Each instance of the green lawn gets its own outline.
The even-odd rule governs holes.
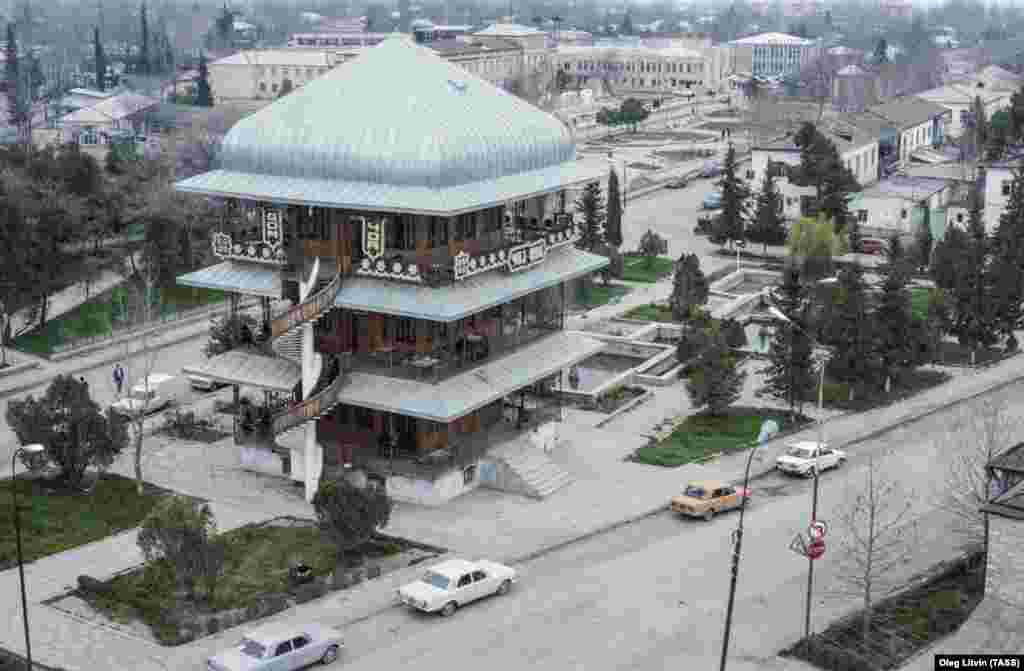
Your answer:
[[[928,315],[928,308],[930,295],[932,290],[925,287],[915,287],[910,290],[911,307],[912,317],[916,320],[925,320]]]
[[[623,280],[634,282],[644,282],[653,283],[672,273],[674,264],[672,259],[665,257],[655,257],[651,259],[643,257],[625,257],[624,262],[624,269]]]
[[[655,303],[648,304],[639,306],[628,311],[624,316],[625,318],[638,320],[670,323],[675,321],[669,306]]]
[[[5,530],[0,536],[0,568],[12,565],[16,560],[16,543],[14,534],[9,531],[13,528],[12,508],[10,504],[12,486],[16,486],[23,513],[21,518],[23,555],[26,560],[32,560],[67,550],[137,526],[153,507],[160,494],[151,487],[141,496],[137,494],[134,481],[118,476],[107,474],[91,494],[71,493],[49,490],[44,482],[20,479],[0,481],[0,499],[7,503],[0,507],[0,529]]]
[[[664,440],[659,445],[642,447],[635,454],[634,458],[638,462],[657,466],[674,467],[707,459],[721,453],[727,453],[751,447],[756,441],[764,420],[773,419],[785,430],[790,423],[785,412],[773,410],[737,409],[727,414],[716,417],[704,414],[691,415]]]
[[[624,286],[618,285],[605,286],[601,284],[594,283],[581,291],[578,297],[579,304],[588,309],[598,307],[620,299],[631,291],[629,288]]]
[[[21,335],[15,339],[15,348],[40,355],[51,355],[58,347],[83,339],[109,335],[118,329],[130,327],[140,319],[142,302],[142,293],[121,286],[99,294],[71,311],[48,321],[44,328]],[[153,310],[153,319],[173,319],[175,314],[192,308],[224,301],[225,295],[224,291],[175,286],[161,290],[154,300],[159,302],[159,306]]]
[[[246,607],[261,595],[279,594],[288,590],[288,571],[291,560],[300,559],[318,576],[327,576],[337,566],[335,546],[314,527],[257,527],[247,526],[220,535],[226,543],[225,570],[217,585],[212,604],[214,611]],[[167,632],[164,617],[175,605],[173,577],[167,565],[159,561],[140,570],[115,577],[108,583],[112,590],[109,594],[96,596],[98,605],[112,614],[115,619],[128,620],[136,613],[149,625],[161,640],[171,642],[174,635]]]

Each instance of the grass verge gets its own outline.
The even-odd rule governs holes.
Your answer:
[[[30,561],[77,547],[138,526],[165,490],[147,484],[142,495],[137,494],[135,481],[116,475],[106,473],[91,493],[68,492],[49,481],[20,479],[0,481],[0,499],[10,502],[13,488],[17,489],[19,505],[22,510],[22,549],[25,560]],[[13,533],[0,534],[0,570],[16,565],[16,540]],[[0,505],[0,528],[13,529],[12,507]]]
[[[772,419],[778,422],[781,431],[790,430],[811,422],[809,418],[800,415],[795,422],[790,420],[786,412],[776,409],[744,408],[732,408],[726,414],[715,416],[702,413],[689,416],[661,442],[638,449],[631,459],[636,462],[665,467],[676,467],[689,463],[704,461],[712,457],[742,450],[751,447],[756,441],[765,420]]]
[[[593,284],[590,286],[581,290],[578,300],[579,304],[586,309],[592,309],[620,299],[630,292],[630,288],[622,285],[612,285],[606,286],[602,284]]]
[[[672,259],[665,257],[625,257],[624,262],[623,281],[654,283],[672,273],[674,264]]]
[[[671,308],[667,305],[655,303],[651,303],[634,308],[625,313],[624,317],[629,319],[667,323],[675,322],[672,313]]]

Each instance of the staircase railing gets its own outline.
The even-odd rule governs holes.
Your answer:
[[[271,423],[273,435],[277,436],[306,422],[318,418],[332,409],[336,404],[341,391],[346,386],[348,374],[352,368],[352,358],[350,352],[340,355],[334,355],[333,361],[324,364],[320,378],[310,398],[295,404],[273,416]]]
[[[317,319],[334,306],[335,299],[342,283],[342,274],[340,272],[323,287],[308,297],[306,301],[291,307],[273,316],[271,323],[271,338],[277,338],[287,333],[297,326]]]

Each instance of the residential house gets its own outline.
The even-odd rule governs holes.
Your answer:
[[[916,150],[942,144],[944,134],[944,127],[951,115],[948,109],[932,102],[912,96],[906,96],[869,107],[867,111],[871,114],[887,121],[880,142],[892,144],[893,155],[898,163],[905,164],[909,162]]]
[[[211,242],[220,263],[178,277],[178,284],[261,298],[259,326],[234,349],[183,370],[232,385],[236,401],[242,386],[265,391],[264,402],[239,415],[235,439],[246,466],[303,481],[309,501],[322,474],[356,473],[382,487],[396,500],[439,504],[479,486],[544,488],[544,483],[503,456],[500,445],[526,439],[511,427],[554,417],[564,371],[602,350],[603,344],[582,333],[564,330],[566,308],[579,280],[607,267],[607,258],[575,248],[580,232],[570,211],[569,189],[603,179],[608,168],[581,164],[570,131],[554,117],[478,78],[404,36],[396,36],[237,123],[225,137],[219,168],[176,183],[177,191],[226,200],[228,217]],[[271,300],[290,299],[291,307],[272,315]]]
[[[1014,171],[1021,168],[1022,163],[1021,158],[988,163],[985,167],[984,201],[984,218],[987,230],[992,233],[998,225],[1001,216],[1010,198]]]
[[[991,118],[992,114],[1008,107],[1012,92],[985,87],[983,82],[964,81],[945,85],[941,87],[918,93],[918,97],[942,106],[951,112],[946,131],[950,137],[959,137],[973,128],[972,117],[976,98],[981,100],[987,118]]]
[[[946,222],[946,207],[954,191],[949,181],[943,179],[894,175],[880,180],[851,198],[848,209],[856,218],[864,235],[888,238],[892,235],[915,236],[920,227],[927,223],[934,239],[938,240],[944,237]]]
[[[131,92],[122,92],[101,101],[90,107],[85,107],[59,118],[60,142],[74,142],[86,149],[103,148],[120,138],[134,138],[147,135],[149,127],[146,114],[160,104],[157,99]]]

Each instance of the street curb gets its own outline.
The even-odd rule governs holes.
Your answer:
[[[4,378],[17,375],[36,368],[40,367],[40,363],[36,361],[30,361],[10,366],[4,369],[0,370],[0,378]]]

